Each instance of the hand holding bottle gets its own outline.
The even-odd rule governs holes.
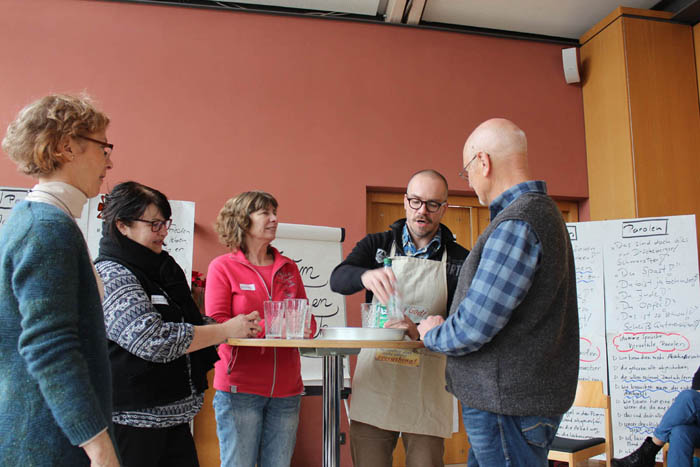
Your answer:
[[[395,287],[396,279],[391,269],[392,268],[379,268],[368,270],[362,274],[361,279],[363,285],[366,289],[371,291],[383,305],[388,305],[391,296],[395,291]]]

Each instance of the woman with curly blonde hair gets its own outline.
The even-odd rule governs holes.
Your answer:
[[[25,200],[17,204],[0,232],[0,358],[0,465],[117,466],[119,462],[113,445],[111,420],[112,402],[110,370],[101,301],[102,287],[94,268],[83,236],[74,219],[79,217],[88,198],[96,196],[108,170],[112,168],[111,154],[113,146],[107,139],[108,117],[96,109],[88,98],[63,95],[49,95],[25,107],[9,126],[1,146],[21,172],[37,178],[38,182]]]
[[[301,376],[299,351],[295,348],[236,347],[223,344],[218,348],[220,359],[215,365],[214,386],[216,390],[213,403],[215,411],[222,467],[278,467],[289,466],[295,445],[303,383]],[[219,213],[215,226],[221,242],[232,251],[214,259],[209,265],[205,295],[206,313],[218,322],[224,322],[232,317],[262,309],[264,301],[306,297],[300,273],[294,261],[282,255],[270,245],[276,236],[278,203],[271,194],[260,191],[249,191],[229,199]],[[313,319],[311,329],[307,331],[307,337],[315,332],[316,324]],[[265,330],[265,323],[263,319],[260,324]]]

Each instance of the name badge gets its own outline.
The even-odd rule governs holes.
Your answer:
[[[250,291],[255,291],[255,284],[240,284],[240,288],[241,290]]]
[[[152,294],[151,299],[152,304],[157,305],[168,305],[168,302],[165,296],[161,295],[153,295]]]

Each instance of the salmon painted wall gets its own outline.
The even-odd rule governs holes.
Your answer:
[[[112,119],[107,138],[116,145],[104,192],[123,180],[134,179],[162,190],[169,198],[196,201],[195,269],[205,272],[210,259],[226,251],[218,243],[211,225],[224,200],[249,188],[267,190],[278,197],[280,222],[346,227],[345,253],[365,234],[365,195],[367,186],[401,189],[414,171],[430,166],[445,174],[454,193],[469,193],[466,184],[457,177],[465,137],[479,122],[497,115],[515,120],[528,134],[533,176],[547,181],[552,196],[581,199],[588,196],[581,89],[564,83],[559,45],[374,24],[200,9],[85,0],[4,0],[0,5],[0,127],[3,131],[23,105],[50,92],[88,92]],[[295,465],[320,465],[321,427],[320,397],[304,404]],[[17,173],[7,157],[0,158],[0,185],[31,187],[33,180]],[[361,299],[358,295],[348,300],[349,324],[360,324],[353,311]],[[347,446],[343,446],[343,466],[350,463]]]

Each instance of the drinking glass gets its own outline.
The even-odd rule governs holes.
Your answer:
[[[379,312],[378,308],[375,304],[371,303],[362,303],[361,307],[362,327],[369,328],[374,328],[378,327],[379,316]]]
[[[286,339],[303,339],[306,323],[307,314],[309,313],[308,299],[285,299],[284,302],[285,315],[286,331]]]
[[[282,337],[284,326],[284,301],[265,301],[263,304],[264,309],[265,329],[265,337],[269,339],[278,339]]]

